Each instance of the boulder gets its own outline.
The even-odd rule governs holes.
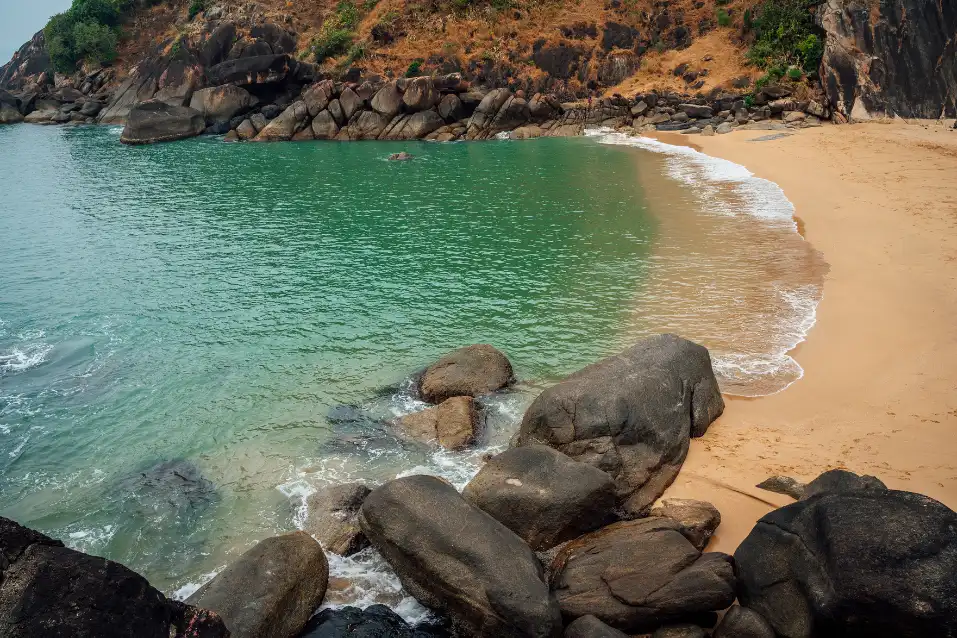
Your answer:
[[[436,90],[430,77],[417,77],[410,81],[403,94],[403,102],[409,111],[422,111],[430,109],[438,104],[441,98],[441,94]]]
[[[785,123],[792,124],[803,122],[807,116],[806,114],[800,111],[789,111],[783,113],[783,120]]]
[[[236,115],[247,112],[252,105],[254,99],[250,93],[241,87],[233,85],[225,85],[195,91],[190,102],[190,107],[202,113],[209,124],[227,122]]]
[[[860,489],[848,491],[823,492],[774,511],[763,517],[735,552],[740,603],[761,615],[781,638],[839,637],[850,638],[889,638],[957,635],[957,514],[937,501],[914,493],[881,489]]]
[[[151,101],[138,104],[130,110],[126,125],[120,137],[120,142],[133,145],[178,140],[201,135],[205,129],[205,120],[202,114],[195,110],[187,107],[170,105],[163,102]]]
[[[758,613],[748,608],[735,605],[726,612],[723,619],[714,631],[713,638],[775,638],[775,632]]]
[[[135,501],[140,513],[150,519],[163,510],[172,512],[174,516],[195,512],[217,501],[219,497],[213,483],[203,476],[200,470],[195,464],[183,459],[175,459],[160,462],[123,480],[120,484],[119,491],[130,496]]]
[[[364,103],[362,99],[350,88],[347,87],[342,90],[342,91],[339,97],[339,102],[345,119],[347,120],[351,119],[356,112],[361,109]]]
[[[239,139],[246,141],[253,139],[258,133],[251,120],[246,118],[235,130]]]
[[[398,153],[391,154],[388,158],[389,161],[408,161],[414,159],[414,156],[408,153],[403,151]]]
[[[464,108],[461,101],[457,95],[451,94],[443,96],[438,105],[438,113],[445,121],[450,123],[457,122],[465,116]]]
[[[315,137],[312,129],[310,126],[306,126],[293,135],[292,141],[311,141],[315,139]]]
[[[607,625],[592,615],[586,615],[576,619],[567,626],[564,631],[563,638],[628,638],[626,634],[614,628]]]
[[[534,445],[509,450],[492,458],[464,488],[463,497],[512,530],[534,550],[543,551],[611,523],[616,519],[614,512],[616,501],[614,481],[608,474],[593,466],[575,461],[550,447]]]
[[[57,111],[51,110],[36,110],[23,117],[23,122],[36,124],[41,123],[49,123],[53,117],[57,114]]]
[[[348,606],[336,609],[325,609],[311,619],[298,638],[434,638],[453,635],[440,630],[430,628],[423,630],[411,627],[397,614],[386,605],[376,604],[361,610],[355,607]]]
[[[327,110],[339,127],[343,126],[347,121],[340,103],[338,99],[332,99],[327,106]]]
[[[389,82],[380,88],[371,100],[371,105],[374,111],[391,119],[393,117],[401,111],[403,104],[403,97],[395,82]]]
[[[558,607],[545,584],[541,564],[526,544],[498,521],[469,503],[447,482],[432,476],[411,476],[391,481],[373,491],[360,508],[360,526],[373,545],[393,568],[407,591],[428,607],[440,610],[464,629],[467,635],[491,638],[555,638],[561,634],[562,622]]]
[[[690,104],[679,104],[677,108],[679,112],[683,112],[688,116],[692,118],[710,118],[714,115],[711,106]]]
[[[414,438],[421,441],[436,441],[444,448],[453,450],[462,449],[475,441],[479,417],[477,405],[472,397],[451,397],[437,406],[403,417],[399,422],[400,428]]]
[[[241,85],[274,84],[283,82],[294,70],[295,63],[287,54],[269,54],[265,55],[257,55],[228,60],[206,70],[210,85],[221,85],[230,84]]]
[[[539,121],[552,119],[558,115],[560,110],[560,105],[557,100],[552,97],[536,93],[529,102],[529,108],[530,116]]]
[[[288,107],[277,117],[267,124],[254,140],[258,142],[285,141],[292,139],[294,135],[305,127],[308,120],[308,111],[303,101],[297,101]]]
[[[493,122],[501,109],[512,97],[511,91],[506,88],[499,88],[491,91],[483,97],[481,101],[476,108],[469,122],[468,129],[468,134],[470,139],[478,137],[491,128]]]
[[[241,139],[237,131],[238,130],[230,130],[224,137],[223,141],[227,143],[239,142]]]
[[[0,124],[10,124],[22,122],[24,119],[17,107],[16,107],[4,102],[5,103],[0,103]]]
[[[696,500],[675,498],[666,498],[651,510],[651,515],[666,517],[676,521],[680,524],[682,533],[699,551],[703,551],[722,520],[718,510],[710,503]]]
[[[514,379],[512,367],[507,357],[491,345],[479,344],[461,348],[446,355],[428,367],[423,373],[419,382],[419,394],[424,401],[436,404],[455,396],[469,396],[476,397],[492,393],[508,386]]]
[[[334,84],[329,80],[324,80],[309,87],[304,93],[302,98],[307,107],[310,116],[314,117],[327,108],[329,102],[334,92]]]
[[[728,122],[722,122],[716,127],[715,132],[718,134],[726,134],[732,132],[733,128],[732,124]]]
[[[214,614],[168,599],[139,575],[118,563],[65,548],[62,543],[7,519],[0,517],[0,550],[2,554],[3,578],[0,584],[0,636],[21,638],[127,636],[147,638],[168,638],[172,635],[183,636],[188,629],[192,638],[225,638],[229,635],[222,621]]]
[[[340,132],[340,138],[342,133],[348,131],[349,139],[366,140],[376,140],[390,122],[391,117],[376,111],[362,111],[354,122]]]
[[[230,632],[231,638],[266,638],[294,636],[302,629],[324,597],[328,579],[328,563],[320,545],[305,532],[301,531],[262,540],[192,595],[186,602],[215,612],[222,618]]]
[[[410,115],[397,116],[381,135],[379,139],[404,140],[421,139],[443,126],[444,122],[437,112],[433,110],[416,112]]]
[[[775,475],[756,485],[757,488],[776,493],[787,495],[797,500],[803,496],[806,485],[797,481],[791,477]]]
[[[102,110],[103,106],[101,102],[94,100],[89,100],[84,103],[80,109],[80,114],[86,117],[95,117]]]
[[[863,490],[887,490],[886,485],[874,476],[866,475],[861,476],[847,470],[835,469],[824,472],[805,486],[800,498],[806,499],[818,494],[844,492]]]
[[[652,638],[707,638],[706,632],[700,627],[696,625],[687,623],[658,628],[652,635]]]
[[[315,139],[334,139],[338,134],[340,130],[334,118],[327,110],[323,110],[314,118],[311,125],[313,133]]]
[[[552,562],[552,585],[564,617],[569,620],[590,614],[627,633],[646,631],[671,623],[693,620],[729,606],[735,598],[731,556],[719,553],[701,553],[682,535],[680,525],[670,519],[654,517],[616,523],[563,545]]]
[[[582,369],[539,395],[525,413],[516,441],[519,446],[542,443],[552,446],[573,458],[593,465],[611,474],[615,480],[618,496],[627,513],[644,514],[675,478],[687,454],[691,437],[701,436],[722,412],[724,405],[706,348],[673,335],[659,335],[643,340],[628,350]]]
[[[365,498],[370,492],[369,488],[360,483],[348,483],[326,487],[309,496],[307,501],[308,513],[305,530],[315,537],[326,550],[343,556],[348,556],[364,548],[368,543],[358,525],[358,512]]]

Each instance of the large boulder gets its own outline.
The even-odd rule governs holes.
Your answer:
[[[667,498],[653,508],[650,513],[653,516],[662,516],[674,520],[680,524],[682,533],[699,550],[703,551],[721,522],[720,512],[710,503],[691,499]]]
[[[133,145],[178,140],[200,135],[205,129],[205,119],[202,114],[195,110],[187,107],[171,105],[155,100],[137,105],[130,110],[126,125],[120,137],[120,142]]]
[[[578,618],[567,625],[563,634],[563,638],[628,638],[626,634],[604,623],[592,615],[586,615]]]
[[[321,546],[306,533],[302,531],[262,540],[190,597],[186,602],[213,611],[222,617],[233,638],[282,638],[296,635],[304,626],[324,597],[328,580],[328,564]]]
[[[475,400],[470,397],[453,397],[444,401],[440,405],[403,417],[399,423],[400,428],[414,438],[423,441],[436,441],[444,448],[454,450],[461,449],[475,441],[479,418],[479,412]]]
[[[372,98],[371,105],[374,111],[389,118],[393,117],[401,111],[403,104],[403,97],[395,82],[389,82],[381,87]]]
[[[616,523],[565,544],[554,558],[552,565],[552,585],[564,617],[569,620],[590,614],[627,633],[636,633],[679,621],[693,620],[729,606],[734,600],[734,575],[730,556],[720,553],[701,553],[682,535],[680,525],[671,519],[652,517]]]
[[[410,81],[403,94],[403,102],[410,111],[422,111],[430,109],[438,104],[441,98],[441,94],[436,89],[430,77],[417,77]]]
[[[348,483],[326,487],[309,496],[307,501],[308,513],[305,529],[328,551],[344,556],[348,556],[369,545],[359,527],[357,515],[363,501],[370,492],[369,488],[360,483]]]
[[[267,124],[254,140],[258,142],[285,141],[291,140],[295,134],[302,130],[308,124],[308,109],[303,101],[297,101],[288,107],[277,117]]]
[[[561,633],[562,623],[557,604],[545,584],[542,566],[527,545],[503,525],[481,510],[468,503],[451,485],[439,478],[427,476],[411,476],[389,482],[375,490],[364,500],[359,517],[361,529],[396,572],[406,590],[427,606],[447,614],[470,635],[491,638],[555,638]]]
[[[362,108],[364,102],[352,88],[346,87],[342,91],[339,97],[339,101],[344,118],[348,121],[356,112]]]
[[[422,630],[410,627],[399,615],[385,605],[377,604],[361,610],[355,607],[348,606],[337,609],[325,609],[311,619],[298,638],[436,638],[452,634],[430,627]]]
[[[721,622],[715,629],[713,638],[775,638],[775,632],[758,613],[748,608],[735,605],[726,612]]]
[[[384,131],[380,138],[394,140],[407,140],[422,139],[434,131],[442,127],[445,123],[435,110],[427,110],[399,117]]]
[[[168,599],[139,575],[118,563],[65,548],[62,543],[7,519],[0,517],[0,553],[2,557],[2,580],[0,584],[0,636],[12,638],[47,638],[53,636],[85,638],[132,636],[147,638],[168,638],[172,635],[200,638],[225,638],[229,635],[222,621],[214,614]]]
[[[504,88],[499,88],[491,91],[484,96],[476,108],[468,124],[468,135],[470,139],[479,137],[491,127],[492,123],[502,107],[512,96],[511,90]]]
[[[462,103],[459,97],[454,94],[444,95],[439,103],[437,110],[440,116],[448,123],[453,123],[462,119],[465,115],[465,111]]]
[[[691,437],[703,435],[711,423],[722,413],[724,405],[706,348],[673,335],[659,335],[643,340],[628,350],[582,369],[540,394],[525,413],[517,439],[518,446],[544,442],[575,459],[591,464],[613,475],[624,509],[633,514],[644,514],[675,478],[687,454]]]
[[[228,60],[214,66],[206,71],[210,84],[215,85],[233,84],[240,85],[275,84],[285,81],[290,74],[295,71],[295,63],[287,54],[265,54]]]
[[[199,90],[194,92],[190,103],[190,107],[202,113],[209,124],[227,122],[235,116],[247,112],[253,104],[253,96],[243,88],[233,85],[224,85]]]
[[[507,357],[491,345],[479,344],[461,348],[446,355],[427,368],[422,375],[419,384],[419,392],[423,400],[432,403],[438,403],[455,396],[469,396],[476,397],[492,393],[509,385],[514,379],[512,367]]]
[[[316,115],[311,124],[313,134],[315,139],[334,139],[338,134],[340,129],[333,117],[328,110],[323,110]]]
[[[898,638],[926,636],[957,637],[957,513],[931,498],[908,492],[876,489],[825,492],[771,512],[762,518],[734,553],[741,604],[758,612],[781,638]]]
[[[0,124],[10,124],[22,122],[24,118],[17,107],[4,102],[0,104]]]
[[[544,550],[614,522],[616,501],[614,481],[608,474],[590,465],[578,462],[547,446],[529,446],[509,450],[492,458],[465,487],[463,496],[512,530],[536,551]]]
[[[868,475],[858,475],[850,471],[839,469],[835,469],[824,472],[805,486],[800,498],[806,499],[819,494],[843,492],[862,490],[887,490],[886,485],[876,477]]]
[[[314,117],[322,111],[326,109],[334,93],[334,84],[329,80],[324,80],[309,87],[303,94],[303,100],[307,107],[310,116]]]

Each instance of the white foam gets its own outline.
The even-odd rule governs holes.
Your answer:
[[[409,623],[416,624],[430,618],[430,611],[405,592],[398,578],[383,558],[373,548],[367,548],[351,556],[344,557],[331,553],[327,554],[331,576],[342,579],[348,585],[328,595],[322,609],[329,608],[333,609],[349,606],[364,608],[370,605],[380,603],[388,604]]]
[[[98,554],[102,552],[106,545],[111,541],[117,530],[117,527],[113,525],[106,525],[102,527],[82,528],[67,532],[65,545],[70,548],[81,552]]]
[[[204,585],[214,578],[226,568],[222,566],[216,569],[200,576],[198,581],[187,583],[172,592],[171,597],[176,600],[184,601],[196,592]]]
[[[40,344],[29,345],[21,347],[14,347],[8,354],[0,354],[0,372],[21,372],[37,366],[45,361],[46,357],[53,348],[51,344],[39,343]]]

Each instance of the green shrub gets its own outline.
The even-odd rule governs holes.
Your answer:
[[[350,1],[344,0],[337,3],[336,18],[339,27],[352,30],[358,26],[361,18],[358,9],[354,3]]]
[[[188,16],[190,20],[194,19],[199,13],[204,12],[207,8],[208,0],[192,0],[188,10]]]
[[[73,73],[80,62],[107,63],[115,59],[119,33],[118,28],[124,12],[129,10],[132,5],[131,0],[74,0],[69,10],[51,17],[44,29],[47,50],[53,66],[56,71],[67,74]]]
[[[803,73],[801,69],[796,67],[792,67],[788,69],[787,74],[788,78],[794,81],[799,81],[803,77]]]
[[[324,29],[317,38],[313,41],[312,46],[315,62],[320,63],[331,57],[335,57],[346,53],[349,49],[353,42],[353,34],[350,30],[339,28],[333,28],[328,30]]]
[[[414,60],[409,66],[404,76],[408,78],[417,76],[421,74],[421,70],[422,60]]]
[[[74,25],[74,38],[75,54],[78,60],[87,60],[93,62],[112,62],[116,56],[117,34],[115,30],[104,24],[79,22]]]
[[[731,22],[731,17],[727,11],[722,8],[717,9],[717,21],[720,27],[725,27],[730,26]]]
[[[745,28],[750,21],[756,37],[747,55],[749,61],[756,66],[767,69],[777,66],[787,67],[793,65],[808,71],[816,70],[824,53],[818,29],[809,8],[817,4],[816,0],[766,0],[759,6],[757,16],[745,15]]]

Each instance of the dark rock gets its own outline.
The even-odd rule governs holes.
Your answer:
[[[462,103],[459,97],[453,94],[443,96],[438,106],[438,113],[447,123],[453,123],[458,121],[465,117],[465,111]]]
[[[218,497],[214,484],[203,476],[198,467],[191,462],[180,459],[161,462],[135,475],[121,483],[120,490],[136,499],[142,512],[148,514],[154,514],[162,510],[171,510],[177,513],[200,510],[217,501]]]
[[[134,636],[146,638],[168,638],[190,629],[194,638],[224,638],[228,635],[221,620],[213,614],[169,600],[142,577],[118,563],[65,548],[62,543],[4,518],[0,518],[0,549],[2,553],[3,579],[0,585],[0,635],[21,638],[44,638],[55,636],[86,638],[114,636]]]
[[[190,103],[190,107],[202,113],[209,124],[222,123],[228,123],[232,118],[249,110],[253,103],[253,98],[249,92],[239,86],[225,85],[198,90],[193,93]]]
[[[587,614],[576,619],[567,626],[564,631],[563,638],[628,638],[626,634],[614,628],[607,625],[595,617]]]
[[[659,628],[652,634],[652,638],[707,638],[707,635],[702,628],[694,624],[684,623],[685,624],[673,625]]]
[[[271,120],[276,118],[281,114],[283,110],[278,106],[274,104],[269,104],[261,108],[260,112],[267,120]]]
[[[675,498],[662,499],[662,503],[651,510],[651,515],[667,517],[679,523],[681,527],[681,532],[699,551],[703,551],[721,522],[721,516],[718,510],[710,503],[696,500]]]
[[[474,399],[466,395],[447,399],[437,406],[405,416],[399,422],[400,428],[414,438],[424,442],[436,441],[444,448],[452,450],[461,449],[476,441],[479,418],[478,408]]]
[[[378,113],[391,118],[401,111],[403,104],[403,97],[395,82],[389,82],[377,91],[371,101],[372,108]]]
[[[607,22],[604,27],[602,42],[603,49],[607,52],[615,48],[622,49],[633,49],[636,41],[640,34],[638,30],[630,26],[613,22]]]
[[[406,107],[412,111],[421,111],[429,109],[437,105],[441,98],[441,94],[434,86],[430,77],[419,77],[411,80],[408,85],[403,94],[403,101]]]
[[[689,117],[698,118],[710,118],[714,115],[711,106],[690,104],[681,104],[677,107],[679,111],[686,113]]]
[[[610,625],[628,633],[647,631],[669,623],[686,622],[707,613],[723,609],[734,601],[734,578],[731,557],[720,553],[701,554],[681,533],[679,524],[667,518],[646,518],[616,523],[563,545],[552,562],[552,585],[564,617],[568,619],[591,614]]]
[[[349,606],[337,609],[326,609],[312,618],[298,638],[437,638],[452,635],[447,632],[439,629],[428,628],[424,629],[412,628],[397,614],[385,605],[378,604],[370,606],[363,610]]]
[[[929,497],[907,492],[878,489],[861,489],[850,491],[825,492],[771,512],[762,518],[734,554],[741,604],[759,613],[780,637],[789,638],[890,638],[957,635],[957,531],[957,513]]]
[[[296,51],[296,41],[295,37],[277,24],[270,22],[266,22],[253,27],[250,31],[250,37],[268,43],[273,54],[294,54]]]
[[[685,121],[686,122],[671,122],[663,123],[656,125],[656,129],[660,131],[679,131],[688,129],[692,126],[689,122]]]
[[[93,100],[89,100],[84,103],[80,109],[80,113],[84,116],[89,117],[95,117],[103,107],[103,103]]]
[[[173,106],[160,102],[146,102],[137,105],[130,110],[127,122],[119,140],[126,144],[145,144],[183,139],[199,135],[205,130],[205,120],[199,112],[187,107]]]
[[[428,476],[412,476],[391,481],[373,491],[362,505],[359,518],[362,530],[396,572],[406,590],[427,606],[447,614],[470,635],[507,638],[555,638],[560,634],[562,625],[558,607],[544,582],[542,567],[528,546],[503,525],[462,498],[451,485],[440,479]]]
[[[230,127],[228,122],[219,122],[206,128],[204,132],[205,135],[224,135],[230,131]]]
[[[232,638],[258,638],[266,636],[294,636],[302,629],[325,595],[328,578],[328,563],[320,545],[307,534],[301,531],[263,540],[245,553],[222,572],[192,595],[187,602],[196,606],[216,612],[224,621]]]
[[[308,517],[305,528],[328,551],[344,556],[348,556],[369,545],[359,528],[357,516],[362,503],[371,490],[358,482],[331,486],[319,490],[307,499]]]
[[[456,396],[466,396],[479,397],[502,389],[514,381],[512,366],[506,356],[489,344],[479,344],[461,348],[446,355],[428,367],[422,375],[419,385],[419,393],[422,399],[430,403],[436,404]]]
[[[15,90],[38,85],[45,79],[43,83],[52,84],[53,80],[52,64],[45,45],[44,31],[42,30],[34,35],[31,40],[21,46],[8,63],[0,67],[0,88]]]
[[[210,85],[237,84],[235,85],[254,85],[278,83],[284,81],[293,69],[294,63],[287,54],[269,54],[236,59],[223,62],[207,70]]]
[[[281,114],[270,121],[257,136],[253,141],[288,141],[297,133],[307,126],[308,120],[308,111],[304,102],[297,101],[284,110]]]
[[[624,352],[582,369],[540,394],[525,413],[517,439],[519,445],[546,443],[575,459],[594,465],[615,477],[618,494],[626,510],[633,513],[644,513],[674,479],[688,451],[690,437],[702,436],[709,426],[722,412],[724,406],[706,348],[672,335],[660,335],[643,340]]]
[[[5,124],[13,124],[21,122],[24,120],[24,116],[20,112],[18,108],[9,104],[4,102],[5,103],[0,103],[0,125]]]
[[[534,550],[542,551],[613,522],[616,501],[614,481],[608,474],[588,464],[577,462],[550,447],[542,446],[529,446],[509,450],[492,458],[463,490],[463,497],[512,530]]]
[[[713,634],[713,638],[775,638],[775,632],[758,613],[745,607],[735,605],[728,610]]]
[[[886,485],[874,476],[865,475],[861,476],[849,471],[838,469],[834,469],[823,473],[806,485],[801,498],[806,499],[818,494],[854,491],[859,490],[887,490]]]
[[[554,78],[562,80],[569,80],[577,74],[586,52],[581,48],[561,43],[555,46],[542,47],[533,51],[532,59],[539,68]]]

